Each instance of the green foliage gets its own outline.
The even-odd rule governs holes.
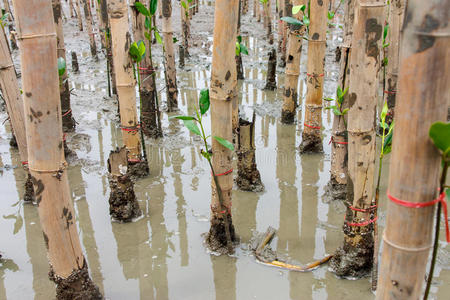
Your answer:
[[[157,42],[162,45],[163,43],[163,41],[160,35],[158,30],[155,28],[154,29],[154,34]]]
[[[297,25],[302,26],[304,25],[304,23],[296,19],[297,18],[290,17],[286,16],[288,17],[282,17],[281,20],[293,25]]]
[[[197,121],[196,119],[192,120],[189,120],[183,119],[184,126],[190,131],[195,134],[201,136],[203,136],[202,135],[199,128],[198,127],[195,121]]]
[[[134,7],[135,5],[135,7],[138,11],[138,12],[147,17],[152,17],[150,16],[154,14],[149,13],[151,12],[145,7],[145,5],[140,2],[135,2]]]
[[[344,99],[344,97],[348,90],[348,88],[347,88],[343,91],[340,85],[337,89],[336,94],[336,99],[330,98],[324,98],[325,101],[335,101],[336,104],[325,108],[326,109],[331,109],[335,115],[339,116],[343,116],[347,113],[349,109],[348,108],[344,109],[343,110],[342,106]]]
[[[392,147],[393,131],[394,127],[394,123],[393,121],[390,125],[386,124],[386,117],[388,113],[388,106],[386,101],[385,100],[380,116],[380,126],[383,130],[382,135],[382,146],[380,156],[380,160],[382,160],[383,156],[391,152]],[[385,131],[388,130],[388,132],[386,136]]]
[[[384,28],[383,35],[383,43],[382,41],[383,46],[381,47],[385,48],[389,46],[389,43],[386,43],[386,40],[389,29],[389,24],[386,24]]]
[[[9,13],[5,13],[5,11],[6,10],[2,9],[2,15],[0,19],[0,25],[3,29],[4,27],[7,23],[7,19],[9,18]]]
[[[145,43],[141,40],[138,43],[134,42],[131,45],[129,50],[129,54],[134,62],[139,63],[140,63],[145,55],[146,51]]]
[[[200,93],[199,103],[199,107],[201,115],[204,115],[209,109],[210,105],[209,90],[207,89],[202,89]]]
[[[66,62],[64,58],[60,57],[59,59],[58,57],[57,64],[58,70],[58,74],[60,78],[66,73]]]
[[[301,10],[304,14],[305,13],[306,5],[295,5],[297,6],[293,6],[292,9],[292,15],[294,15],[300,12]]]
[[[229,149],[230,150],[234,151],[234,145],[230,142],[227,140],[217,136],[213,136],[213,138],[223,146]]]
[[[444,160],[445,160],[449,159],[450,153],[450,123],[436,122],[431,125],[429,132],[429,135],[431,139],[437,148],[442,151]]]
[[[158,0],[151,0],[150,3],[150,13],[152,16],[156,13]]]
[[[238,55],[242,54],[248,55],[248,49],[242,42],[242,37],[240,36],[237,37],[236,47],[235,52],[236,50],[236,56],[240,56]]]
[[[259,0],[260,3],[264,5],[265,4],[266,4],[268,0]]]
[[[331,11],[328,11],[328,16],[327,14],[328,20],[330,20],[331,21],[334,17],[335,16],[335,12]]]

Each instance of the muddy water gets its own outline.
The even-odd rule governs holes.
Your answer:
[[[373,299],[369,279],[341,280],[328,271],[326,266],[309,273],[296,273],[267,267],[256,263],[247,245],[254,233],[264,231],[271,225],[279,231],[272,245],[281,257],[302,265],[331,253],[342,243],[343,206],[339,203],[329,203],[324,195],[324,188],[329,179],[330,159],[330,132],[333,115],[324,110],[324,154],[299,156],[297,148],[301,141],[302,121],[292,126],[279,123],[282,96],[280,88],[277,92],[263,92],[268,48],[262,34],[262,24],[252,23],[250,15],[244,18],[243,34],[251,54],[243,58],[246,79],[239,83],[242,115],[248,118],[256,111],[256,157],[266,191],[259,193],[233,191],[233,222],[242,241],[233,257],[212,255],[204,248],[202,235],[209,230],[210,175],[206,163],[200,154],[201,142],[175,121],[169,122],[167,113],[163,113],[164,139],[146,141],[151,176],[135,182],[135,191],[144,216],[132,223],[126,224],[111,222],[108,211],[109,190],[106,167],[106,160],[111,150],[122,145],[115,100],[105,97],[107,88],[104,55],[98,63],[89,58],[87,33],[77,33],[74,19],[65,24],[67,50],[79,53],[80,74],[69,74],[73,90],[72,107],[78,124],[75,132],[68,135],[69,146],[76,152],[76,157],[69,157],[69,178],[80,237],[91,275],[106,297],[112,299],[366,299]],[[17,151],[9,146],[10,126],[0,126],[0,211],[0,249],[5,259],[0,264],[0,299],[54,299],[54,284],[48,280],[48,265],[36,207],[21,202],[25,177]],[[198,44],[184,70],[178,70],[180,113],[192,114],[200,90],[208,86],[210,75],[211,28],[214,7],[202,2],[201,14],[194,16],[193,41]],[[442,240],[432,297],[445,299],[449,292],[450,272],[450,248]],[[340,30],[331,28],[326,61],[325,96],[334,96],[338,71],[333,52],[340,39]],[[306,47],[303,48],[300,87],[302,98],[305,94],[305,75]],[[158,72],[159,98],[165,101],[163,74]],[[383,196],[381,208],[380,226],[384,226],[385,200]],[[179,28],[179,11],[175,5],[174,28]],[[383,173],[383,191],[387,180],[387,166]],[[278,73],[278,86],[283,87],[283,75]],[[157,47],[155,57],[161,63],[161,51]],[[298,121],[303,119],[303,109],[298,110]],[[0,120],[4,120],[7,114],[0,112]],[[209,114],[206,127],[210,128]]]

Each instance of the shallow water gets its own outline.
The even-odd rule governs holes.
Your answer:
[[[245,80],[239,84],[242,114],[249,118],[256,110],[256,158],[266,191],[255,193],[233,190],[233,222],[242,242],[233,257],[212,255],[204,248],[202,234],[209,230],[210,175],[207,164],[200,154],[201,143],[177,121],[169,122],[167,113],[162,113],[164,139],[146,141],[151,176],[136,181],[135,191],[144,216],[133,223],[123,224],[110,221],[108,200],[109,194],[106,161],[110,151],[121,144],[121,135],[117,120],[115,99],[104,98],[107,90],[104,55],[95,63],[88,54],[88,34],[76,32],[75,20],[69,20],[65,25],[67,51],[79,52],[80,74],[69,74],[73,90],[72,107],[78,124],[76,132],[68,134],[68,145],[77,153],[77,158],[69,160],[68,174],[81,242],[91,275],[106,297],[111,299],[373,299],[368,278],[353,281],[338,279],[323,266],[309,273],[298,273],[272,268],[257,263],[246,245],[255,232],[264,232],[270,225],[279,231],[271,245],[280,255],[302,265],[332,253],[342,242],[343,206],[339,203],[327,203],[323,190],[329,179],[331,113],[326,109],[323,114],[324,154],[299,155],[297,148],[301,141],[302,121],[292,126],[279,123],[282,96],[280,88],[277,92],[263,92],[268,46],[262,38],[262,24],[247,25],[251,22],[250,12],[244,19],[243,32],[248,30],[246,40],[251,54],[244,58]],[[50,299],[55,297],[54,284],[48,280],[48,265],[36,206],[21,203],[25,173],[20,167],[18,152],[9,146],[10,126],[0,126],[0,192],[2,196],[0,226],[0,249],[5,259],[0,265],[0,299]],[[184,71],[178,70],[180,112],[191,114],[200,90],[208,86],[210,73],[210,55],[205,50],[195,49]],[[449,294],[450,270],[450,248],[442,241],[432,297],[443,299]],[[339,28],[330,31],[326,63],[325,97],[334,96],[338,71],[333,52],[340,39]],[[202,38],[210,43],[213,6],[209,2],[200,7],[201,14],[194,16],[192,24],[199,17],[199,24],[193,32],[195,42]],[[306,43],[303,49],[299,88],[305,96]],[[165,100],[163,75],[158,72],[160,99]],[[385,197],[381,197],[380,226],[384,226]],[[174,28],[179,28],[178,7],[174,4]],[[388,174],[385,166],[382,183],[384,192]],[[284,84],[281,72],[277,78],[279,88]],[[303,119],[303,109],[298,110],[298,121]],[[156,49],[156,58],[159,62],[161,50]],[[7,114],[0,112],[0,120],[4,120]],[[211,128],[208,114],[206,128]]]

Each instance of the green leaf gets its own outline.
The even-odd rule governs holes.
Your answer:
[[[336,94],[338,99],[339,99],[343,98],[344,94],[341,87],[339,85],[336,92]]]
[[[234,145],[232,143],[227,140],[217,136],[213,136],[213,138],[223,146],[233,151],[234,151]]]
[[[59,77],[63,76],[65,74],[66,70],[66,60],[65,62],[64,58],[60,57],[59,59],[58,57],[57,64]]]
[[[138,43],[138,47],[139,55],[141,56],[141,60],[143,58],[146,52],[146,49],[145,44],[141,39]]]
[[[450,189],[448,188],[446,189],[447,201],[450,201]]]
[[[334,12],[330,11],[328,11],[328,19],[331,20],[334,18],[335,14]]]
[[[204,115],[208,110],[210,106],[209,90],[208,89],[204,89],[200,91],[199,106],[201,114],[202,115]]]
[[[129,52],[129,54],[133,60],[133,61],[138,62],[140,62],[142,57],[141,57],[138,46],[136,42],[133,42],[130,47]]]
[[[237,40],[239,44],[240,43],[242,42],[242,38],[239,34],[239,36],[237,36]]]
[[[189,130],[190,131],[195,134],[201,136],[201,134],[200,130],[194,120],[190,120],[182,119],[184,124]]]
[[[334,99],[332,98],[325,98],[322,100],[329,101],[334,101]]]
[[[384,151],[382,151],[386,154],[389,152],[386,152],[387,148],[392,146],[393,130],[391,130],[387,136],[385,138],[383,146]]]
[[[333,113],[338,116],[341,116],[342,114],[342,112],[335,106],[333,106],[332,109]]]
[[[144,32],[144,35],[147,40],[151,41],[151,36],[148,32]]]
[[[201,155],[207,159],[209,161],[211,158],[211,153],[201,150]]]
[[[293,6],[292,9],[292,15],[294,15],[298,13],[299,11],[300,13],[301,6],[297,5],[295,6]]]
[[[139,12],[145,16],[150,16],[150,14],[146,7],[140,2],[135,2],[134,7],[135,5],[135,7]]]
[[[349,110],[349,108],[345,108],[342,112],[342,115],[345,115]]]
[[[389,28],[389,24],[386,24],[385,28],[384,26],[383,36],[383,40],[384,42],[386,38],[388,33]]]
[[[177,43],[178,41],[179,40],[175,37],[173,37],[173,43]]]
[[[436,147],[442,151],[444,153],[446,153],[450,148],[450,123],[436,122],[431,125],[429,132],[429,135]]]
[[[170,119],[168,120],[173,119],[188,120],[195,120],[197,119],[191,116],[172,116],[168,118]]]
[[[145,29],[149,30],[151,27],[151,22],[149,17],[146,17],[145,20],[144,25]]]
[[[150,13],[152,16],[156,13],[158,0],[151,0],[150,3]]]
[[[163,43],[163,41],[158,31],[156,30],[154,31],[155,37],[158,43],[162,45]]]
[[[240,46],[239,42],[236,42],[235,55],[238,56],[240,55]]]
[[[186,11],[188,8],[188,7],[185,1],[181,1],[182,8],[183,7]]]
[[[247,55],[249,54],[248,51],[247,47],[243,44],[240,43],[239,45],[240,47],[240,53]]]
[[[295,18],[291,17],[282,17],[281,20],[286,22],[290,24],[303,26],[304,24],[304,23],[300,21]]]
[[[384,123],[386,118],[386,116],[388,112],[388,107],[387,102],[386,100],[383,106],[383,108],[381,112],[380,118],[382,123]]]
[[[303,17],[303,22],[305,26],[309,26],[310,22],[310,20],[305,14]]]

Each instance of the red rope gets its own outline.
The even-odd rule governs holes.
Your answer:
[[[138,159],[128,159],[128,162],[133,163],[138,163],[143,161],[139,159]]]
[[[355,226],[360,227],[366,226],[377,221],[378,217],[376,216],[375,218],[370,220],[358,223],[355,223],[347,222],[347,225],[351,226]]]
[[[22,164],[23,166],[28,165],[28,161],[23,161]]]
[[[69,110],[65,112],[62,116],[63,117],[64,117],[71,113],[72,111],[70,108]]]
[[[140,72],[141,76],[143,74],[153,74],[155,71],[156,70],[150,67],[146,68],[139,67],[138,69],[143,72]]]
[[[233,169],[231,169],[227,171],[219,174],[216,174],[217,177],[220,176],[226,175],[233,172]]]
[[[336,144],[338,144],[347,145],[348,143],[349,142],[345,142],[335,141],[333,136],[332,135],[329,143],[330,145],[332,142]]]
[[[130,127],[121,126],[121,130],[124,131],[131,132],[135,132],[139,130],[140,129],[140,125],[138,123],[138,125]]]
[[[354,211],[363,212],[367,213],[372,211],[373,210],[377,208],[377,205],[373,205],[368,208],[364,209],[358,208],[352,207],[354,206],[349,206],[350,209]]]
[[[318,75],[319,74],[316,74],[312,73],[314,74],[306,73],[307,76],[312,77],[322,77],[325,75],[323,73]]]
[[[67,141],[66,140],[66,133],[64,133],[63,136],[63,142]]]
[[[306,123],[304,123],[304,126],[314,129],[321,129],[321,127],[319,126],[313,126]]]
[[[397,91],[393,90],[394,91],[390,91],[384,90],[384,93],[387,94],[396,94]]]
[[[387,191],[387,195],[390,200],[395,203],[402,206],[410,208],[421,208],[425,207],[432,206],[435,204],[440,202],[443,208],[444,218],[445,216],[446,238],[447,242],[450,243],[450,233],[448,219],[447,204],[445,200],[446,195],[443,191],[439,196],[439,197],[435,199],[428,202],[417,202],[419,203],[410,202],[403,200],[397,198],[391,195]]]

